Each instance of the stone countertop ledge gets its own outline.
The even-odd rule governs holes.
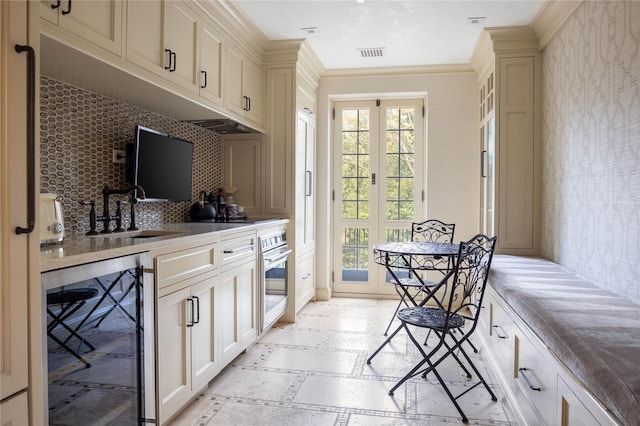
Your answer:
[[[73,234],[65,236],[64,242],[60,244],[42,246],[40,250],[40,258],[41,272],[45,272],[128,255],[142,253],[178,244],[210,240],[210,238],[242,230],[258,229],[264,226],[283,225],[289,223],[288,219],[261,220],[254,223],[186,223],[164,224],[153,229],[96,235],[92,236]],[[142,238],[131,238],[137,235],[145,236]]]

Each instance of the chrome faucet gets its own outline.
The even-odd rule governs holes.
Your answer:
[[[120,208],[118,208],[115,215],[111,217],[109,210],[109,194],[124,194],[131,193],[131,198],[132,202],[130,203],[131,213],[131,226],[127,229],[132,230],[137,229],[135,222],[134,200],[133,191],[138,190],[138,198],[144,199],[146,195],[143,188],[137,184],[125,189],[112,189],[105,185],[102,191],[103,197],[103,213],[101,217],[95,218],[98,220],[103,222],[103,229],[100,233],[109,233],[114,232],[109,229],[110,223],[112,220],[118,222],[118,227],[115,232],[121,232],[125,230],[120,226],[121,222],[121,213]]]

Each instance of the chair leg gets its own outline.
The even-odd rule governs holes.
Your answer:
[[[55,315],[51,309],[47,308],[48,313],[52,319],[51,323],[47,327],[47,334],[52,340],[76,358],[85,364],[86,368],[91,367],[91,364],[87,361],[78,353],[83,343],[89,347],[92,352],[96,348],[92,345],[76,332],[63,322],[70,314],[64,315],[64,313],[68,310],[70,306],[62,309],[63,315]],[[74,336],[79,339],[80,342],[78,347],[78,351],[75,351],[64,342],[52,333],[58,324],[59,325],[70,333],[70,336]],[[72,312],[76,310],[75,308]]]
[[[80,361],[85,364],[86,368],[90,368],[91,364],[87,361],[75,351],[59,339],[52,333],[48,333],[48,336],[68,352]]]
[[[497,401],[497,398],[494,393],[489,386],[486,381],[468,355],[465,351],[461,349],[461,352],[472,369],[478,378],[485,388],[489,393],[493,402]]]
[[[69,304],[63,305],[61,311],[56,315],[48,307],[47,310],[52,319],[52,323],[47,328],[48,331],[52,331],[58,324],[70,333],[64,341],[65,345],[74,335],[80,342],[78,346],[78,350],[79,352],[83,343],[87,345],[91,351],[95,350],[95,347],[80,335],[77,328],[73,329],[67,325],[64,321],[72,315],[83,306],[86,302],[83,300],[78,302]]]
[[[367,360],[367,364],[371,364],[371,362],[376,355],[381,351],[383,347],[387,345],[393,338],[403,327],[402,323],[385,341],[381,344]]]

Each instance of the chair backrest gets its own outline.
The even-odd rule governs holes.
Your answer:
[[[454,238],[455,224],[446,224],[438,220],[432,219],[419,223],[412,223],[412,241],[429,242],[435,242],[452,243]]]
[[[447,289],[449,297],[448,311],[452,314],[459,314],[472,323],[465,330],[465,335],[470,335],[476,327],[487,283],[491,263],[496,243],[497,237],[490,238],[482,233],[465,242],[461,242],[455,266],[454,272]]]

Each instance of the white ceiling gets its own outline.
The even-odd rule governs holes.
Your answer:
[[[235,3],[269,40],[294,39],[306,38],[326,69],[340,69],[401,66],[465,64],[469,62],[483,27],[517,26],[530,24],[544,2],[528,0],[411,0],[366,0],[362,3],[351,0],[236,0]],[[384,56],[363,58],[358,48],[385,48]],[[470,17],[485,17],[484,23],[468,24]],[[301,29],[315,26],[319,31],[310,35]]]

